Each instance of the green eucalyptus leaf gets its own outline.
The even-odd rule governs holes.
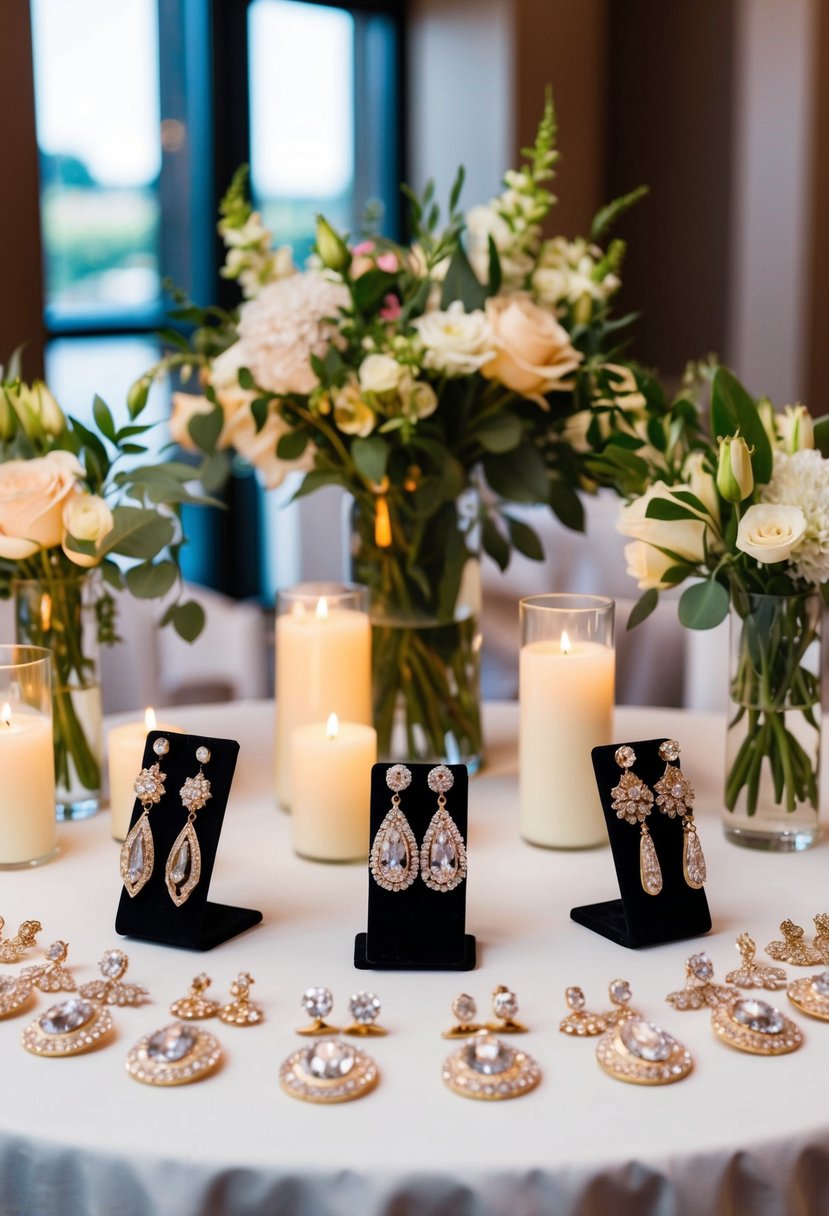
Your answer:
[[[255,431],[258,435],[263,428],[267,419],[269,410],[269,402],[268,398],[262,397],[258,397],[249,404],[255,427]]]
[[[327,486],[344,484],[342,474],[327,470],[313,470],[306,474],[302,482],[292,497],[291,501],[295,501],[311,494]]]
[[[378,268],[373,268],[358,277],[352,284],[352,296],[355,308],[364,315],[374,314],[379,308],[385,297],[396,284],[396,276]]]
[[[254,378],[249,368],[245,367],[241,367],[238,371],[237,378],[240,386],[247,391],[255,391],[257,386]]]
[[[127,398],[128,411],[131,418],[136,418],[146,406],[152,381],[150,377],[145,375],[136,380],[128,391]]]
[[[368,481],[372,483],[380,483],[385,475],[390,452],[389,446],[380,436],[372,436],[368,438],[358,438],[354,440],[351,450],[352,458],[360,474]]]
[[[490,516],[486,516],[483,521],[482,537],[484,549],[493,559],[502,571],[506,570],[510,557],[510,546]]]
[[[176,564],[171,561],[165,560],[155,564],[147,562],[135,566],[126,572],[126,584],[131,594],[137,598],[150,599],[161,598],[169,592],[178,578],[178,570]]]
[[[96,424],[103,435],[112,442],[116,442],[116,430],[113,417],[109,408],[99,395],[96,394],[93,402],[93,414]]]
[[[550,482],[544,461],[539,451],[531,444],[525,443],[510,452],[497,455],[488,453],[483,462],[486,478],[493,491],[508,501],[526,503],[547,502],[549,494]]]
[[[657,590],[653,589],[648,589],[639,599],[630,612],[626,626],[627,630],[631,630],[646,619],[657,607],[659,600],[659,594]]]
[[[171,619],[174,629],[185,641],[194,642],[204,628],[205,620],[205,612],[201,605],[194,601],[189,601],[176,605],[172,612]]]
[[[730,600],[728,592],[724,586],[715,580],[711,579],[688,587],[683,593],[679,602],[679,621],[686,628],[701,630],[713,628],[720,624],[728,614]]]
[[[224,413],[220,406],[216,406],[211,412],[194,414],[189,421],[187,429],[192,440],[200,450],[211,455],[216,449],[216,445],[224,424]]]
[[[540,540],[535,531],[525,523],[508,515],[503,515],[509,531],[511,544],[519,552],[528,558],[535,561],[543,561],[545,557],[544,550]]]
[[[307,446],[309,439],[308,433],[304,429],[287,433],[281,436],[276,447],[276,453],[280,460],[291,461],[301,457]]]
[[[584,507],[580,497],[570,485],[558,478],[550,481],[548,496],[548,502],[555,515],[564,526],[574,531],[585,532],[585,520]]]
[[[473,435],[485,450],[494,453],[503,453],[512,450],[521,443],[523,436],[523,427],[520,419],[513,413],[506,411],[486,419],[474,429]]]
[[[153,557],[174,539],[175,529],[173,520],[158,514],[156,510],[122,505],[115,508],[113,512],[114,526],[101,544],[100,553],[105,554],[114,552],[124,556],[146,560]]]

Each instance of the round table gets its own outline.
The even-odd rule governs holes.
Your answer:
[[[799,1016],[807,1044],[789,1057],[759,1058],[736,1052],[714,1039],[707,1011],[678,1013],[664,1003],[666,993],[683,986],[685,957],[702,947],[712,955],[719,980],[737,961],[735,937],[747,928],[762,949],[785,915],[810,928],[813,914],[828,910],[826,844],[801,855],[770,855],[729,846],[719,828],[724,726],[721,718],[661,709],[619,709],[615,728],[618,740],[673,735],[683,744],[683,765],[698,789],[698,822],[709,865],[708,896],[715,926],[708,938],[632,953],[569,921],[571,906],[616,895],[609,849],[567,853],[535,849],[519,840],[516,773],[517,705],[486,706],[487,768],[470,785],[468,930],[478,936],[478,969],[468,974],[354,971],[353,935],[365,926],[367,867],[313,864],[292,854],[289,819],[272,802],[272,704],[263,702],[179,709],[170,717],[193,732],[235,738],[243,744],[211,890],[213,899],[262,909],[264,924],[205,955],[128,941],[129,979],[150,988],[153,1004],[113,1011],[117,1039],[105,1049],[67,1060],[38,1059],[21,1049],[20,1032],[32,1014],[0,1021],[0,1212],[5,1216],[257,1216],[278,1212],[282,1216],[532,1216],[658,1214],[825,1212],[829,1210],[829,1119],[824,1098],[829,1026]],[[0,909],[9,930],[26,917],[43,921],[42,947],[63,937],[79,983],[95,977],[98,957],[118,940],[112,926],[119,894],[118,847],[110,838],[108,813],[60,827],[60,859],[37,870],[0,873]],[[297,1102],[280,1091],[278,1063],[304,1041],[292,1033],[304,1020],[299,997],[309,985],[328,985],[336,996],[332,1020],[343,1025],[350,993],[367,987],[379,993],[389,1037],[367,1042],[382,1071],[379,1089],[359,1102],[325,1108]],[[124,1073],[125,1052],[140,1036],[171,1021],[167,1006],[203,967],[214,978],[212,993],[224,994],[238,970],[250,970],[267,1019],[261,1027],[240,1029],[207,1022],[227,1051],[224,1068],[206,1082],[165,1091],[137,1084]],[[519,1101],[483,1104],[456,1097],[441,1082],[441,1062],[456,1045],[442,1041],[454,995],[466,990],[487,1017],[491,991],[502,982],[517,992],[529,1033],[518,1040],[544,1069],[541,1087]],[[697,1062],[689,1079],[669,1087],[644,1088],[618,1083],[599,1071],[593,1039],[574,1040],[558,1032],[565,986],[581,984],[592,1009],[607,1009],[607,984],[617,976],[631,980],[635,1007],[686,1043]],[[792,1013],[784,992],[770,998]]]

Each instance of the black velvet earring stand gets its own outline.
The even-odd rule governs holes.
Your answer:
[[[476,937],[465,933],[465,922],[467,878],[451,891],[434,891],[427,887],[420,874],[412,885],[403,891],[387,891],[376,882],[369,870],[368,929],[355,937],[354,965],[359,969],[386,970],[472,970],[476,963]],[[438,796],[428,788],[427,777],[434,764],[407,764],[413,776],[410,786],[401,793],[400,809],[408,821],[419,848],[438,805]],[[468,821],[468,774],[465,765],[449,765],[455,782],[446,795],[446,808],[466,844]],[[391,762],[373,765],[371,782],[370,845],[391,807],[392,792],[385,783]],[[471,871],[475,863],[468,862]]]
[[[570,917],[578,923],[621,945],[634,949],[699,936],[711,930],[711,918],[704,889],[689,888],[683,874],[683,829],[680,817],[672,819],[659,811],[655,802],[647,822],[663,876],[663,889],[655,897],[644,891],[641,884],[639,852],[640,826],[618,818],[612,807],[612,789],[618,784],[623,772],[615,760],[615,753],[620,744],[593,748],[592,759],[608,832],[621,898],[573,908]],[[630,742],[637,759],[631,771],[652,789],[664,773],[666,762],[659,757],[658,750],[664,739]]]
[[[240,745],[232,740],[151,731],[147,736],[142,765],[148,767],[157,762],[166,776],[164,797],[148,814],[154,843],[154,865],[152,874],[143,888],[133,898],[122,888],[115,926],[119,934],[167,945],[202,951],[209,950],[260,922],[263,916],[259,911],[208,902],[207,896]],[[212,758],[202,768],[211,785],[211,798],[196,815],[195,828],[201,851],[201,878],[185,903],[178,908],[173,902],[165,884],[165,866],[172,846],[187,821],[187,811],[180,801],[179,791],[188,777],[195,776],[199,768],[195,750],[201,746],[209,748]],[[152,750],[153,741],[162,736],[170,742],[169,752],[159,758]],[[140,802],[136,800],[130,824],[130,831],[142,813]]]

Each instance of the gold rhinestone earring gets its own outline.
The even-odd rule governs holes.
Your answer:
[[[680,755],[680,745],[674,740],[666,740],[659,746],[659,757],[667,763],[664,774],[654,787],[657,792],[656,804],[661,812],[672,818],[678,815],[681,819],[683,831],[683,873],[687,885],[694,889],[703,888],[707,878],[706,864],[693,816],[694,790],[689,780],[674,763]]]
[[[119,949],[115,948],[106,951],[99,963],[99,969],[104,979],[94,980],[81,986],[80,996],[110,1005],[127,1006],[141,1005],[149,999],[148,991],[140,985],[120,982],[129,965],[128,956]]]
[[[170,1011],[175,1017],[191,1020],[201,1019],[216,1016],[221,1008],[220,1003],[203,995],[211,984],[211,978],[204,973],[200,973],[192,981],[190,990],[187,996],[177,999],[170,1007]]]
[[[778,990],[786,986],[786,971],[782,968],[755,962],[756,950],[755,942],[748,933],[742,933],[737,937],[736,944],[741,956],[741,966],[726,974],[726,983],[742,988],[761,988],[769,990]]]
[[[35,987],[46,993],[65,992],[75,992],[77,988],[76,981],[64,964],[68,955],[68,944],[62,941],[57,941],[52,943],[45,953],[44,962],[23,968],[22,976]]]
[[[201,855],[199,842],[193,825],[198,811],[204,807],[211,798],[211,788],[209,780],[204,776],[203,765],[209,762],[212,753],[205,745],[196,749],[196,757],[200,766],[197,774],[186,779],[180,791],[181,802],[188,812],[187,822],[175,841],[170,851],[165,868],[165,880],[170,895],[177,908],[183,904],[199,882],[201,871]]]
[[[421,876],[428,888],[439,892],[450,891],[462,883],[467,875],[467,859],[464,841],[453,819],[446,809],[446,794],[454,785],[454,776],[447,765],[438,765],[429,772],[427,782],[430,789],[438,795],[438,807],[426,831],[421,848],[420,861]]]
[[[264,1013],[261,1007],[250,999],[250,988],[255,981],[249,973],[243,972],[238,975],[236,979],[231,985],[230,992],[233,999],[219,1010],[218,1016],[220,1020],[230,1025],[241,1026],[248,1026],[260,1023],[264,1018]]]
[[[0,917],[0,963],[15,963],[19,961],[25,951],[35,945],[37,936],[42,930],[41,922],[34,920],[23,921],[16,934],[8,938],[3,938],[2,933],[5,923],[2,917]]]
[[[697,1010],[706,1006],[713,1007],[731,1002],[739,998],[740,994],[736,989],[715,983],[713,965],[707,953],[699,952],[689,957],[686,963],[686,985],[684,989],[670,993],[665,1000],[679,1011]]]
[[[166,774],[160,770],[160,766],[157,761],[149,768],[142,768],[134,783],[134,791],[142,807],[142,814],[128,834],[122,846],[120,854],[120,872],[124,886],[130,897],[134,897],[146,884],[154,868],[154,844],[149,822],[149,811],[160,802],[165,793]],[[160,736],[152,743],[153,752],[160,758],[168,753],[170,744],[166,738]]]
[[[572,985],[565,990],[565,1000],[570,1011],[561,1021],[559,1025],[560,1031],[572,1036],[592,1036],[603,1033],[608,1027],[608,1015],[595,1014],[585,1009],[585,998],[582,988]]]
[[[625,771],[618,784],[611,791],[613,809],[618,817],[634,825],[640,824],[640,879],[643,890],[650,895],[659,895],[663,884],[661,869],[649,830],[645,820],[651,814],[654,797],[647,785],[630,770],[636,761],[636,756],[632,747],[625,745],[615,751],[615,762]]]
[[[784,940],[775,940],[768,944],[765,949],[767,954],[776,961],[783,962],[798,966],[810,966],[819,965],[822,960],[815,949],[805,941],[804,929],[787,918],[779,926]]]
[[[829,963],[829,914],[823,913],[817,915],[813,918],[816,932],[812,944],[812,948],[822,963]]]
[[[496,1033],[527,1033],[527,1027],[516,1020],[519,1010],[519,1006],[516,994],[504,985],[500,985],[493,991],[492,1002],[493,1014],[497,1022],[487,1025],[486,1029]]]
[[[419,867],[419,853],[412,830],[400,807],[400,794],[411,784],[412,774],[404,764],[394,764],[386,772],[386,784],[392,791],[392,805],[374,837],[370,855],[370,869],[375,882],[385,890],[392,892],[405,890],[413,884],[417,876]]]

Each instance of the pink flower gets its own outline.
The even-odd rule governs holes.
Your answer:
[[[374,251],[375,246],[374,242],[370,240],[366,240],[359,243],[353,247],[351,251],[353,256],[362,256],[370,254]]]
[[[380,318],[385,321],[394,321],[398,319],[402,311],[401,304],[397,296],[391,293],[385,296],[383,306],[379,312]]]
[[[378,268],[389,273],[394,273],[398,268],[398,260],[396,255],[392,252],[382,253],[376,260],[376,263]]]

